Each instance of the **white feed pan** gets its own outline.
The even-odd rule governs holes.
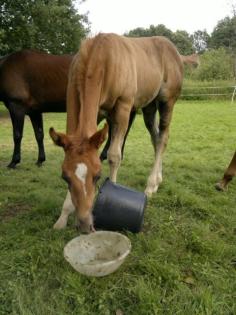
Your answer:
[[[94,276],[99,277],[107,275],[117,270],[124,261],[127,256],[130,252],[131,248],[131,243],[129,239],[125,236],[121,234],[116,232],[106,231],[99,231],[86,235],[81,235],[73,239],[65,246],[64,251],[64,256],[67,261],[71,264],[74,269],[85,275],[90,276]]]

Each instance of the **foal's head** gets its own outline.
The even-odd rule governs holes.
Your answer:
[[[56,145],[63,147],[65,154],[65,158],[62,167],[62,178],[67,182],[71,195],[72,201],[76,209],[77,223],[82,232],[90,232],[94,230],[93,225],[92,208],[95,195],[95,189],[96,181],[99,179],[101,171],[101,164],[98,151],[99,148],[106,138],[108,128],[107,124],[102,129],[89,138],[81,140],[75,135],[71,136],[56,132],[53,128],[50,128],[49,132],[52,139]]]

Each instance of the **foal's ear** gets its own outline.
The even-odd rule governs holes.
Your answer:
[[[52,139],[54,143],[55,144],[64,148],[65,150],[69,145],[69,140],[67,136],[65,134],[56,132],[54,129],[54,128],[51,127],[49,130],[49,134]]]
[[[89,140],[90,144],[94,146],[95,148],[99,149],[99,148],[101,145],[105,140],[107,136],[108,130],[108,124],[106,123],[103,128],[104,129],[102,129],[98,131],[92,136],[91,136]]]

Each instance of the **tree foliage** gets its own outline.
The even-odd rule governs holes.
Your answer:
[[[43,50],[53,53],[59,54],[64,53],[71,53],[77,50],[81,40],[87,34],[89,27],[87,16],[78,14],[75,9],[73,4],[73,0],[24,0],[4,1],[0,0],[0,41],[1,55],[25,48],[31,48]]]
[[[207,50],[209,44],[210,36],[207,32],[206,30],[200,31],[202,30],[197,30],[199,31],[195,31],[192,35],[192,39],[193,45],[194,50],[198,53],[202,53]]]
[[[232,18],[228,17],[227,17],[222,20],[218,22],[217,26],[215,27],[211,36],[210,43],[210,47],[215,48],[224,47],[228,52],[234,59],[234,75],[236,78],[236,15],[234,14]]]
[[[4,0],[0,0],[0,55],[2,55],[25,48],[31,48],[38,49],[57,54],[66,53],[72,53],[78,50],[81,39],[85,37],[89,30],[89,24],[87,15],[82,15],[77,12],[74,7],[75,0]],[[234,67],[234,76],[236,76],[236,2],[233,6],[233,17],[226,17],[222,20],[218,22],[212,33],[208,34],[206,30],[199,30],[191,34],[183,30],[172,31],[162,24],[156,25],[151,25],[147,28],[137,27],[124,35],[132,37],[164,36],[170,39],[177,47],[181,54],[186,55],[196,52],[202,55],[199,69],[191,71],[191,75],[201,80],[216,79],[228,79],[232,77]]]
[[[181,54],[186,55],[192,54],[194,52],[193,47],[193,43],[190,35],[185,31],[177,30],[174,34],[173,32],[172,39],[173,43],[174,43]]]
[[[236,16],[231,17],[233,18],[227,17],[223,19],[224,20],[219,21],[217,25],[214,29],[211,35],[210,43],[210,47],[213,48],[225,47],[236,53]]]
[[[171,40],[176,46],[181,54],[187,55],[196,52],[202,55],[201,58],[201,65],[197,70],[189,69],[185,70],[185,76],[191,76],[192,79],[205,80],[229,80],[236,76],[236,15],[234,14],[232,18],[228,17],[218,22],[211,35],[208,34],[206,30],[200,31],[202,30],[195,31],[191,36],[188,32],[180,30],[173,32],[164,25],[161,24],[156,26],[152,25],[148,28],[137,28],[124,35],[133,37],[146,36],[165,36]],[[235,5],[234,9],[236,13]]]
[[[193,51],[193,45],[191,36],[185,31],[178,30],[175,32],[173,32],[164,25],[160,24],[156,26],[152,25],[151,24],[149,28],[139,28],[141,27],[132,30],[125,34],[126,36],[133,37],[141,37],[160,36],[164,36],[171,40],[176,46],[181,54],[191,54]]]

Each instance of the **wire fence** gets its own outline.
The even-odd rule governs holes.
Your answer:
[[[199,87],[195,86],[196,87],[183,87],[181,96],[180,98],[182,99],[191,100],[220,99],[225,99],[229,100],[233,103],[236,98],[236,86],[207,86],[203,87],[203,86]]]

